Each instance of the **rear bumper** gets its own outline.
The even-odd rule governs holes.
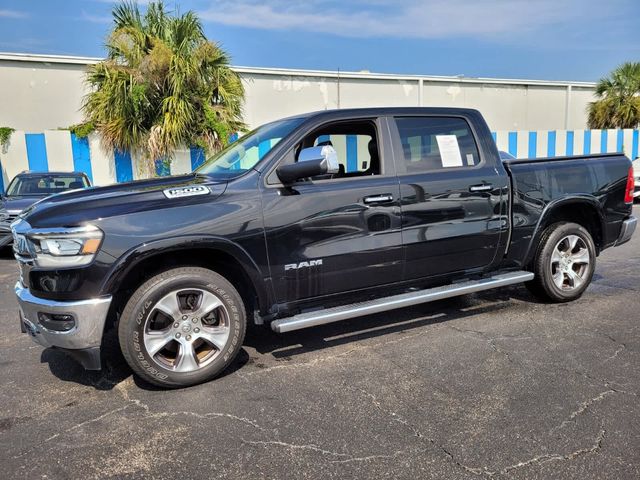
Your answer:
[[[34,341],[44,347],[54,347],[65,350],[77,359],[88,369],[100,369],[99,355],[96,362],[96,351],[98,354],[108,313],[112,298],[106,297],[81,301],[61,302],[43,299],[34,296],[19,282],[14,286],[19,306],[21,327],[23,332],[28,333]],[[76,322],[70,330],[62,332],[48,329],[43,326],[39,319],[39,313],[53,315],[71,315]]]
[[[623,221],[620,233],[615,245],[617,246],[625,243],[629,241],[634,233],[637,226],[637,218],[632,216],[627,219]]]

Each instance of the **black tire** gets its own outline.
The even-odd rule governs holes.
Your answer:
[[[232,284],[220,275],[210,270],[196,267],[182,267],[169,270],[154,276],[137,289],[128,301],[120,317],[118,328],[118,337],[123,356],[135,373],[150,383],[166,388],[177,388],[198,384],[215,378],[230,365],[240,350],[244,339],[246,328],[246,316],[242,298]],[[172,298],[174,291],[177,299],[176,305],[182,320],[170,320],[167,327],[157,330],[149,331],[150,325],[173,318],[160,309],[160,301]],[[205,334],[206,329],[225,331],[225,345],[217,348],[196,337]],[[151,356],[146,345],[150,333],[160,333],[163,339],[170,338],[165,349]],[[200,318],[194,303],[200,301],[199,307],[203,306],[205,295],[209,298],[216,298],[221,304]],[[196,370],[176,371],[183,346],[191,354],[183,356],[195,361]],[[200,364],[201,354],[194,345],[199,342],[199,347],[205,351],[203,357],[209,360]],[[176,351],[173,367],[167,359],[171,349]],[[205,326],[210,317],[219,325]],[[185,342],[191,333],[196,340]],[[190,300],[192,313],[185,305]],[[182,337],[174,341],[173,337]]]
[[[533,262],[534,279],[526,284],[529,290],[536,296],[546,301],[557,303],[568,302],[579,298],[588,287],[592,279],[596,262],[596,248],[590,233],[582,226],[574,223],[560,222],[549,226],[544,231]],[[557,248],[557,253],[566,252],[567,260],[563,257],[559,262],[553,261],[559,257],[553,255]],[[579,237],[572,251],[569,238]],[[574,263],[570,260],[575,258],[588,259],[587,265],[584,260]],[[565,261],[571,265],[563,264]],[[561,282],[561,286],[557,285]]]

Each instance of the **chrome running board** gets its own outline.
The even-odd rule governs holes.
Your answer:
[[[428,289],[405,293],[388,297],[299,314],[294,316],[280,319],[271,322],[271,328],[278,333],[282,333],[372,314],[467,294],[529,281],[534,278],[534,274],[526,271],[514,271],[476,280],[471,280]]]

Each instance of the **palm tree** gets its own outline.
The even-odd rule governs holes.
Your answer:
[[[600,80],[596,86],[596,94],[598,100],[589,104],[588,111],[588,122],[589,128],[601,129],[608,128],[636,128],[640,123],[640,62],[627,62],[618,67],[607,77]]]
[[[105,146],[123,151],[138,152],[144,160],[145,170],[142,174],[153,174],[155,162],[160,159],[170,161],[173,151],[180,146],[199,146],[208,151],[218,150],[228,143],[230,134],[245,129],[241,119],[244,88],[238,75],[230,67],[229,56],[220,46],[207,40],[200,21],[195,12],[189,11],[181,15],[167,11],[162,1],[151,2],[143,15],[135,2],[127,1],[113,8],[114,25],[106,45],[108,54],[105,60],[90,67],[87,76],[87,81],[91,89],[84,99],[83,108],[86,124],[94,125]]]

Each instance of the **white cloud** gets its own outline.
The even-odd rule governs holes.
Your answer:
[[[8,10],[4,9],[5,10],[0,10],[0,18],[5,18],[20,19],[27,18],[28,14],[24,12],[12,10]]]
[[[81,13],[80,19],[91,23],[106,24],[110,23],[112,21],[112,17],[109,15],[96,15],[88,13],[84,9]]]
[[[270,30],[288,30],[307,31],[352,37],[442,38],[463,36],[482,37],[519,34],[536,31],[548,26],[572,24],[596,11],[599,16],[613,10],[620,0],[596,3],[582,0],[455,0],[382,0],[345,2],[337,0],[311,0],[301,3],[279,0],[210,0],[209,7],[199,13],[204,20],[220,24]]]

